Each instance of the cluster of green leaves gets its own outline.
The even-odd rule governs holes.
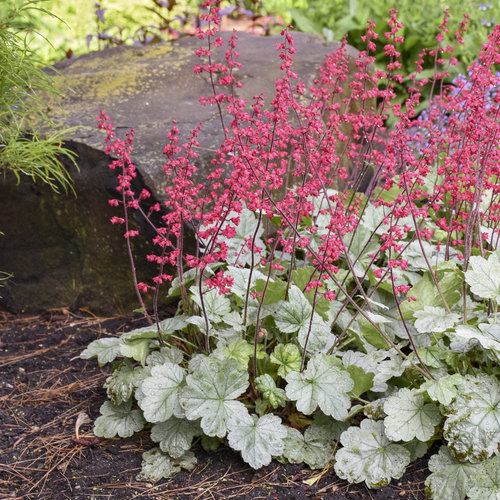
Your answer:
[[[113,372],[104,383],[108,396],[95,423],[95,435],[107,438],[128,436],[147,428],[158,447],[144,454],[140,479],[156,480],[193,467],[196,460],[190,449],[195,442],[210,450],[223,443],[240,452],[243,459],[255,470],[270,463],[273,458],[321,469],[333,460],[336,474],[352,483],[364,482],[370,487],[378,487],[402,476],[410,463],[426,454],[432,445],[442,445],[430,459],[427,489],[430,497],[441,500],[498,498],[500,487],[500,367],[500,327],[497,323],[497,310],[500,299],[500,250],[470,257],[470,268],[464,273],[457,258],[446,260],[438,229],[430,219],[424,223],[438,235],[423,245],[434,265],[433,278],[410,231],[407,269],[398,271],[398,284],[409,283],[414,301],[402,301],[400,316],[390,283],[379,284],[373,273],[388,260],[387,254],[372,262],[373,245],[380,247],[386,207],[367,205],[357,230],[344,241],[357,278],[362,280],[368,300],[354,307],[332,281],[323,285],[338,295],[333,301],[304,290],[315,269],[297,253],[293,270],[289,274],[290,256],[279,252],[270,256],[281,263],[285,270],[270,269],[259,257],[253,269],[232,259],[245,249],[249,226],[258,241],[264,237],[254,212],[244,209],[235,237],[230,242],[228,260],[205,268],[203,277],[197,269],[186,270],[182,281],[175,277],[169,294],[180,297],[183,282],[189,301],[180,301],[178,315],[116,337],[94,340],[80,356],[85,359],[96,356],[100,366],[114,361]],[[205,277],[221,269],[233,279],[228,294],[205,287]],[[353,289],[355,278],[345,267],[336,273],[346,290]],[[323,230],[318,206],[318,239]]]
[[[62,155],[74,160],[74,154],[62,146],[63,137],[69,132],[60,130],[47,115],[46,102],[48,94],[52,96],[56,102],[60,94],[54,86],[51,76],[39,68],[39,62],[27,43],[25,30],[29,24],[23,22],[24,11],[35,8],[30,2],[18,9],[10,9],[8,2],[0,12],[0,173],[12,172],[18,181],[22,175],[27,175],[35,181],[40,180],[48,184],[57,191],[59,185],[65,190],[71,189],[71,177],[61,161]]]

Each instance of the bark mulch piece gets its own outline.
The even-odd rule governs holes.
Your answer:
[[[194,449],[199,463],[193,471],[180,473],[172,479],[153,484],[135,481],[140,470],[142,452],[154,447],[147,430],[126,439],[107,440],[95,438],[92,433],[92,423],[99,415],[99,408],[106,398],[102,385],[111,367],[98,368],[95,359],[83,360],[77,357],[90,341],[103,336],[109,336],[141,326],[141,319],[132,317],[99,318],[83,312],[76,313],[62,309],[47,312],[40,316],[14,316],[0,312],[0,499],[94,500],[109,499],[280,499],[425,500],[424,481],[428,473],[427,460],[421,460],[410,466],[403,478],[377,490],[369,490],[363,485],[350,485],[336,476],[332,468],[324,471],[312,471],[301,465],[283,465],[276,462],[256,472],[243,462],[240,456],[227,448],[212,452]]]

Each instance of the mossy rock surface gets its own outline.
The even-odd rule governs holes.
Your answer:
[[[219,114],[216,108],[200,106],[199,96],[212,96],[212,88],[207,74],[193,74],[193,67],[202,62],[193,52],[205,43],[196,37],[187,37],[174,42],[157,44],[141,47],[119,47],[92,53],[55,65],[62,75],[56,76],[58,87],[65,92],[64,113],[58,120],[65,126],[78,127],[71,139],[103,151],[104,141],[103,132],[96,129],[96,118],[103,109],[111,118],[119,133],[134,127],[135,135],[133,159],[147,183],[159,199],[163,196],[165,184],[162,166],[164,162],[163,150],[172,121],[177,120],[183,139],[187,139],[191,131],[203,121],[203,127],[198,138],[200,145],[199,169],[196,180],[202,182],[206,176],[216,149],[223,139]],[[256,96],[265,93],[265,102],[269,103],[275,94],[275,80],[283,75],[279,68],[281,61],[275,45],[283,40],[281,36],[263,37],[238,32],[238,60],[243,66],[235,71],[236,78],[243,83],[242,89],[237,89],[237,95],[250,101]],[[326,56],[339,47],[339,43],[325,41],[316,34],[294,33],[297,51],[294,57],[294,70],[308,87],[312,84]],[[346,53],[352,58],[351,71],[355,72],[354,59],[359,51],[349,46]],[[223,59],[225,47],[213,57]],[[226,40],[230,33],[222,33]],[[346,89],[350,80],[344,83]]]

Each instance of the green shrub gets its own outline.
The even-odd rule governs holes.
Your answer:
[[[30,23],[29,19],[24,18],[24,13],[29,9],[37,9],[36,4],[30,3],[26,4],[19,9],[11,8],[13,4],[7,3],[0,12],[0,173],[12,172],[19,182],[21,175],[27,175],[35,181],[40,180],[47,183],[56,191],[60,186],[65,190],[71,189],[71,178],[61,162],[61,155],[74,159],[74,154],[62,146],[63,137],[68,131],[58,130],[56,124],[48,117],[45,102],[48,95],[57,101],[61,94],[54,86],[51,77],[39,67],[39,62],[26,41],[26,29]],[[42,123],[44,131],[40,130]]]

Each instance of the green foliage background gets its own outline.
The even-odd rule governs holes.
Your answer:
[[[365,48],[359,37],[363,34],[368,18],[376,23],[378,32],[384,32],[390,8],[395,7],[399,10],[399,17],[405,26],[403,32],[407,38],[402,53],[405,72],[414,71],[413,63],[423,47],[433,47],[436,43],[435,38],[444,8],[448,6],[450,13],[450,40],[454,40],[454,31],[466,12],[471,15],[468,32],[465,37],[466,44],[456,49],[461,63],[457,71],[463,73],[467,65],[475,59],[494,23],[500,21],[500,6],[498,2],[482,3],[477,0],[423,0],[419,2],[404,0],[395,3],[391,0],[333,0],[326,2],[322,0],[265,0],[255,3],[251,0],[226,2],[226,5],[236,4],[248,10],[280,16],[287,23],[291,22],[301,31],[318,33],[330,40],[340,40],[347,33],[349,43],[360,49]],[[86,36],[97,33],[95,10],[95,0],[86,0],[79,2],[69,2],[58,0],[43,0],[38,4],[58,17],[45,16],[33,11],[30,16],[32,30],[37,30],[45,36],[46,40],[37,37],[31,43],[40,60],[51,63],[64,58],[69,50],[78,55],[98,48],[98,41],[94,38],[87,44]],[[159,17],[152,9],[158,9],[151,0],[101,0],[101,8],[105,9],[106,25],[122,29],[124,35],[133,37],[139,27],[159,24]],[[197,0],[179,0],[170,13],[170,17],[189,11],[194,14],[198,8]],[[3,0],[0,11],[23,4],[22,0]],[[161,13],[168,14],[165,8]]]
[[[398,11],[398,18],[404,25],[402,33],[405,37],[404,47],[400,47],[404,73],[409,74],[415,70],[414,62],[424,47],[435,48],[438,25],[442,22],[444,8],[449,7],[450,19],[448,25],[450,32],[447,41],[453,46],[455,42],[454,34],[465,13],[470,15],[467,32],[464,37],[465,45],[459,45],[454,54],[459,60],[459,65],[454,72],[465,73],[467,67],[477,56],[482,44],[486,41],[487,34],[492,31],[495,21],[500,22],[500,3],[474,0],[453,0],[443,1],[425,0],[418,2],[411,0],[401,0],[397,2],[390,0],[331,0],[327,2],[320,0],[294,0],[289,2],[289,10],[298,29],[323,34],[328,40],[340,40],[347,33],[348,43],[361,50],[367,48],[360,38],[365,32],[366,23],[370,19],[376,23],[376,33],[383,33],[386,29],[389,10],[394,6]],[[386,42],[384,37],[380,37],[378,43],[378,54]],[[427,68],[433,73],[433,65]]]

